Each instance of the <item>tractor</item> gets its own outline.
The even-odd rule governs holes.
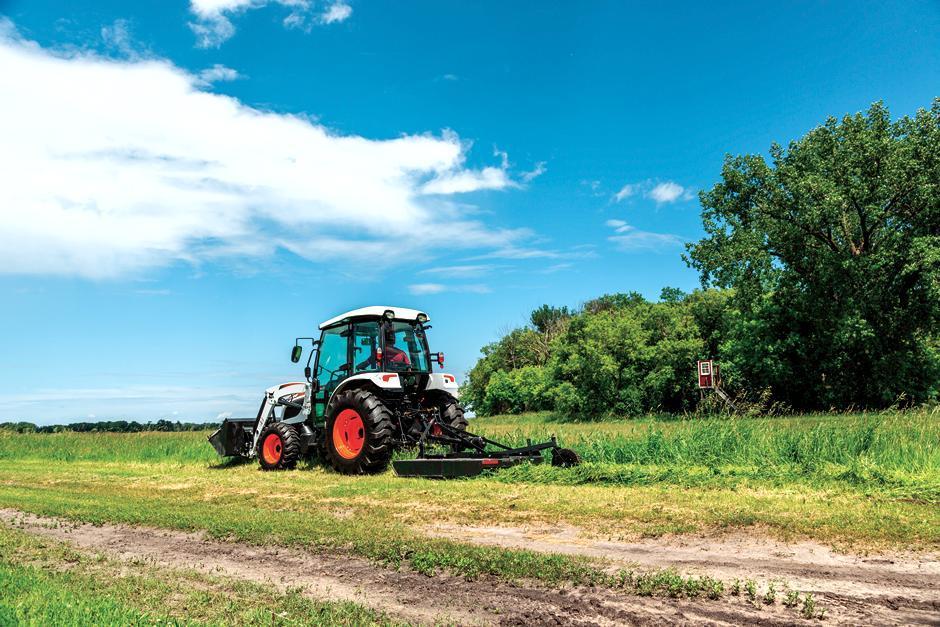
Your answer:
[[[557,446],[554,437],[548,442],[513,448],[467,432],[468,422],[458,401],[458,386],[454,375],[432,371],[432,364],[443,367],[444,353],[431,353],[427,339],[429,315],[419,310],[391,307],[369,306],[347,312],[319,324],[320,338],[297,337],[291,352],[291,362],[299,363],[306,343],[311,345],[304,371],[305,381],[284,383],[267,389],[255,418],[227,418],[208,439],[220,455],[257,459],[263,471],[293,469],[301,458],[315,453],[341,474],[372,474],[386,470],[396,450],[417,449],[417,457],[393,462],[397,475],[446,478],[471,475],[527,461],[542,462],[542,451],[551,450],[553,465],[570,466],[579,462],[574,452]]]

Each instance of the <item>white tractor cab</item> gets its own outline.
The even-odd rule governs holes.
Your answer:
[[[304,341],[312,343],[304,371],[306,381],[286,383],[267,389],[256,418],[228,418],[208,439],[220,455],[258,458],[262,470],[292,469],[301,457],[316,452],[336,470],[346,474],[378,473],[386,469],[396,448],[419,448],[418,459],[395,461],[395,468],[399,475],[437,477],[466,476],[524,461],[542,462],[541,451],[551,449],[555,465],[574,465],[578,457],[571,451],[557,447],[554,441],[514,449],[466,432],[467,421],[458,400],[458,386],[454,375],[433,372],[432,364],[443,367],[444,353],[431,353],[427,339],[429,317],[424,311],[395,307],[369,306],[347,312],[319,324],[320,338],[296,338],[290,360],[300,362]],[[426,454],[426,444],[447,448],[448,454]],[[499,447],[499,451],[487,451],[487,445]]]

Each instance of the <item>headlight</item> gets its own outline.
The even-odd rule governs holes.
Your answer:
[[[428,319],[427,315],[423,314],[424,313],[419,313],[416,317],[417,322],[424,324]]]
[[[385,318],[389,320],[393,320],[395,315],[393,310],[386,310],[383,314]]]

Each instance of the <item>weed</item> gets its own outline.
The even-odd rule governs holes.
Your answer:
[[[763,598],[763,602],[768,605],[773,605],[776,601],[776,591],[774,583],[770,582],[766,591]]]
[[[802,616],[808,619],[814,618],[817,616],[815,599],[811,593],[807,593],[804,599],[801,611]]]
[[[745,588],[749,601],[755,601],[757,597],[757,585],[754,580],[748,579],[745,583]]]

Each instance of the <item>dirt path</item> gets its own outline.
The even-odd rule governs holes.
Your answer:
[[[682,536],[642,540],[630,543],[606,541],[584,537],[577,528],[526,529],[502,527],[476,527],[439,525],[431,529],[431,533],[466,542],[539,551],[596,557],[608,560],[616,567],[638,568],[643,570],[673,567],[687,574],[707,574],[725,581],[749,578],[762,582],[779,581],[803,592],[812,592],[833,619],[851,623],[923,623],[940,625],[940,556],[933,554],[885,554],[864,556],[840,554],[821,544],[806,541],[787,543],[741,534],[725,534],[715,537]]]
[[[784,625],[803,622],[795,611],[780,606],[752,605],[742,598],[726,597],[719,601],[647,598],[601,589],[580,587],[550,588],[534,584],[511,585],[490,579],[470,582],[451,576],[430,577],[406,570],[394,571],[348,554],[318,554],[295,549],[260,547],[208,539],[204,535],[143,527],[81,524],[35,516],[12,510],[0,510],[1,523],[29,532],[69,542],[83,550],[108,554],[125,560],[146,559],[159,566],[195,569],[206,573],[299,588],[310,597],[326,600],[350,600],[413,623],[436,623],[526,625],[702,624],[725,625],[754,624]],[[936,573],[921,575],[920,582],[893,580],[892,586],[919,591],[914,595],[899,597],[895,610],[889,602],[878,599],[849,600],[827,594],[826,603],[831,603],[828,621],[877,624],[902,623],[929,623],[938,619],[938,603],[924,600],[937,594],[926,587],[936,584]],[[519,530],[517,535],[506,531],[476,529],[473,540],[496,544],[574,552],[573,547],[592,548],[583,541],[532,539]],[[701,557],[693,545],[674,553],[676,566],[696,561],[679,559],[680,554]],[[908,565],[895,569],[899,576],[907,574]],[[648,560],[651,565],[666,566],[661,560]],[[610,553],[610,547],[590,549]],[[647,546],[647,559],[655,547]],[[642,555],[636,548],[631,556]],[[923,601],[912,603],[915,596]]]

